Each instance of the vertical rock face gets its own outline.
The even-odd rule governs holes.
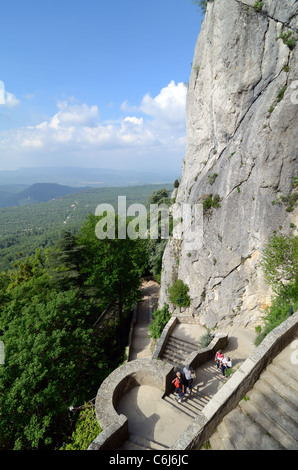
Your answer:
[[[255,0],[215,0],[207,2],[207,9],[195,50],[188,90],[186,113],[187,127],[187,148],[182,170],[182,177],[175,202],[196,204],[201,203],[211,194],[220,196],[220,207],[204,210],[202,247],[198,250],[187,251],[184,247],[184,240],[169,240],[164,254],[160,300],[160,306],[168,302],[167,289],[178,277],[188,285],[191,299],[191,313],[198,316],[200,322],[210,327],[231,322],[244,325],[255,322],[262,314],[262,310],[270,301],[270,288],[264,281],[260,261],[263,245],[274,232],[285,234],[298,233],[293,225],[298,226],[297,208],[290,212],[280,198],[294,192],[293,181],[297,173],[297,121],[298,99],[297,46],[297,0],[265,0],[257,6]]]

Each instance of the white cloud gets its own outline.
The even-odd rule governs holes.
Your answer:
[[[4,107],[11,108],[18,106],[20,102],[15,96],[15,95],[5,90],[5,85],[3,81],[1,79],[0,81],[0,107]]]
[[[158,95],[152,98],[149,94],[145,95],[140,105],[131,107],[125,102],[122,106],[122,111],[130,110],[130,114],[111,123],[100,122],[99,108],[95,105],[74,104],[74,99],[65,100],[57,102],[57,111],[53,116],[34,126],[23,127],[0,134],[0,150],[5,151],[7,155],[12,154],[25,157],[30,154],[30,159],[34,153],[39,160],[50,154],[53,162],[56,157],[58,163],[62,155],[80,155],[84,158],[96,159],[104,152],[110,152],[112,166],[114,157],[116,163],[117,155],[126,153],[130,149],[135,157],[146,154],[150,155],[154,151],[161,154],[181,152],[181,161],[184,155],[185,139],[185,115],[186,87],[181,83],[176,84],[172,81],[168,86],[162,89]]]
[[[5,106],[9,107],[7,108],[12,108],[18,106],[20,102],[15,96],[15,95],[9,92],[6,92],[5,101]]]
[[[185,111],[185,107],[187,90],[184,84],[180,83],[176,85],[174,81],[171,81],[169,85],[161,90],[159,94],[154,99],[148,94],[146,94],[143,99],[140,108],[144,113],[149,115],[160,121],[164,121],[168,123],[180,123],[184,121]]]

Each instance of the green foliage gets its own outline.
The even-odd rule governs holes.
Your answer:
[[[89,446],[93,441],[100,433],[102,431],[96,418],[95,411],[93,407],[87,407],[81,411],[77,420],[76,425],[75,431],[73,432],[69,443],[63,445],[59,450],[87,450]]]
[[[206,12],[207,4],[207,0],[192,0],[192,4],[200,7],[202,13],[205,14]]]
[[[234,373],[235,373],[235,369],[230,368],[226,368],[225,373],[225,377],[228,378]]]
[[[208,197],[207,195],[203,201],[203,213],[207,214],[208,213],[209,213],[212,208],[219,208],[220,206],[220,196],[217,194],[213,196],[213,194],[209,194]]]
[[[215,173],[213,174],[208,176],[208,184],[212,185],[215,181],[218,175],[219,174]]]
[[[158,339],[161,335],[164,328],[170,319],[171,318],[171,314],[169,311],[169,306],[165,303],[161,310],[155,310],[153,313],[153,319],[149,326],[150,335],[149,335],[151,338]]]
[[[208,2],[212,2],[215,0],[192,0],[192,4],[199,7],[201,11],[202,14],[205,14],[206,12]]]
[[[181,279],[177,279],[173,284],[168,290],[169,295],[169,299],[173,304],[177,305],[181,305],[182,307],[186,307],[190,305],[190,298],[188,294],[189,290],[189,288]],[[181,298],[181,303],[179,303],[179,298]]]
[[[272,298],[271,305],[266,310],[264,320],[264,326],[257,336],[255,344],[259,345],[266,335],[286,319],[289,315],[290,309],[294,311],[298,309],[298,237],[292,236],[274,235],[267,243],[263,251],[263,256],[262,265],[267,282],[271,285],[276,295]]]
[[[84,223],[90,212],[93,212],[99,203],[108,203],[117,208],[119,194],[126,195],[127,207],[133,203],[146,204],[148,197],[162,187],[167,191],[171,191],[172,184],[167,185],[148,185],[117,188],[97,188],[84,190],[46,202],[17,207],[0,208],[0,247],[1,251],[0,264],[0,272],[12,268],[14,263],[24,260],[26,256],[34,255],[36,249],[42,249],[51,247],[60,239],[61,233],[65,230],[75,235]]]
[[[164,251],[168,241],[167,239],[159,239],[157,240],[148,240],[147,246],[148,248],[148,258],[149,268],[155,280],[159,283],[161,282],[162,260]]]
[[[211,444],[209,440],[207,441],[203,444],[202,444],[201,448],[204,450],[211,450],[212,446],[211,448]]]
[[[275,235],[270,239],[269,239],[263,251],[262,268],[263,266],[266,281],[271,285],[275,292],[279,294],[296,282],[298,277],[298,236],[291,236]]]
[[[284,86],[278,93],[276,98],[274,102],[270,108],[268,109],[268,113],[271,114],[279,102],[283,99],[285,91],[286,91],[287,87],[288,86]]]
[[[290,309],[292,307],[294,311],[298,309],[298,285],[296,285],[296,291],[291,299],[285,300],[281,295],[276,297],[272,299],[272,302],[270,307],[266,309],[264,320],[265,322],[261,332],[258,335],[255,341],[255,345],[258,346],[263,340],[267,335],[271,331],[279,325],[288,318]]]
[[[174,188],[178,188],[179,186],[179,181],[177,178],[174,182]]]
[[[150,237],[147,241],[148,257],[148,268],[151,273],[154,277],[156,281],[160,283],[161,279],[162,261],[163,254],[168,241],[168,238],[162,238],[160,218],[157,222],[158,226],[157,228],[158,236],[156,239]],[[159,205],[164,204],[169,207],[173,203],[169,195],[169,191],[163,188],[159,190],[154,192],[148,199],[147,204],[147,208],[151,204],[155,204]],[[173,224],[173,220],[171,216],[169,218],[169,234],[171,233]],[[148,225],[150,228],[153,223],[148,216]],[[179,187],[179,181],[178,184]]]
[[[50,249],[37,251],[35,255],[19,261],[13,269],[0,275],[1,294],[0,299],[0,340],[5,344],[5,364],[0,366],[0,449],[11,450],[54,449],[61,446],[73,432],[73,424],[68,411],[69,405],[79,406],[96,394],[100,384],[124,359],[128,333],[128,323],[132,307],[140,296],[139,287],[144,266],[147,262],[145,240],[98,240],[95,235],[95,224],[98,219],[91,215],[76,238],[68,232]],[[103,320],[94,327],[100,314],[108,305],[112,306]]]
[[[295,208],[297,204],[298,200],[298,195],[296,192],[292,192],[286,196],[280,196],[279,200],[276,200],[272,201],[272,205],[278,205],[285,204],[286,206],[286,211],[288,212],[292,212]],[[292,183],[295,184],[295,181]]]
[[[286,91],[287,87],[288,86],[284,86],[278,93],[277,100],[277,102],[279,102],[283,99],[285,91]]]
[[[296,42],[296,40],[293,36],[293,32],[291,31],[283,31],[278,38],[280,38],[283,40],[284,44],[288,46],[291,51],[295,46]]]
[[[141,277],[148,262],[146,240],[129,238],[121,239],[116,231],[114,240],[107,238],[103,240],[99,240],[96,236],[95,230],[97,223],[104,218],[90,214],[85,225],[82,228],[79,235],[79,243],[84,246],[83,255],[87,258],[91,258],[93,263],[87,263],[83,266],[82,271],[83,276],[87,278],[87,283],[98,296],[105,299],[106,304],[112,302],[116,304],[119,316],[120,323],[122,323],[123,315],[125,310],[133,308],[136,301],[140,299],[140,289]],[[118,227],[118,217],[116,216],[115,226]]]
[[[200,337],[199,342],[199,348],[202,349],[206,348],[210,344],[213,339],[213,337],[210,331],[209,329],[206,333]]]
[[[263,1],[256,1],[254,5],[253,6],[254,9],[258,12],[262,11],[263,5]]]

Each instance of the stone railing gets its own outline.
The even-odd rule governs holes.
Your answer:
[[[95,407],[96,416],[100,425],[103,430],[87,449],[90,450],[111,450],[120,448],[128,438],[128,420],[126,416],[117,413],[116,409],[122,397],[132,388],[141,385],[154,385],[165,393],[170,386],[173,373],[173,367],[158,360],[144,359],[136,359],[136,360],[126,363],[113,371],[104,381],[101,385],[96,396]]]
[[[239,402],[254,385],[261,373],[276,356],[297,337],[298,331],[298,311],[268,334],[262,342],[251,354],[240,367],[229,379],[225,385],[217,392],[194,420],[190,426],[186,429],[172,446],[172,450],[186,450],[197,449],[208,440],[224,417],[227,414],[237,406]]]
[[[189,365],[195,369],[205,362],[206,362],[214,357],[217,350],[223,349],[227,346],[228,342],[228,336],[223,333],[217,333],[214,337],[211,343],[206,348],[200,349],[189,354],[189,355],[186,359],[185,364]],[[171,317],[164,329],[160,338],[157,344],[153,354],[153,359],[157,359],[160,358],[167,343],[169,337],[174,329],[180,321],[178,317],[174,316],[176,317]]]
[[[172,316],[165,326],[159,339],[156,345],[152,358],[156,359],[160,358],[165,347],[168,339],[174,329],[178,323],[178,321],[177,317],[173,316]]]
[[[132,338],[137,320],[138,307],[138,303],[136,303],[136,304],[133,311],[133,316],[130,328],[128,340],[128,345],[126,348],[125,355],[126,353],[126,362],[128,362],[130,361],[131,349]]]

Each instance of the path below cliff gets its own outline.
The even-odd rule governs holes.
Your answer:
[[[158,283],[152,280],[143,280],[142,285],[143,299],[138,303],[136,323],[134,327],[131,343],[130,352],[130,361],[135,359],[146,358],[152,358],[151,341],[149,337],[149,331],[148,327],[151,321],[152,313],[157,307],[160,287]]]

